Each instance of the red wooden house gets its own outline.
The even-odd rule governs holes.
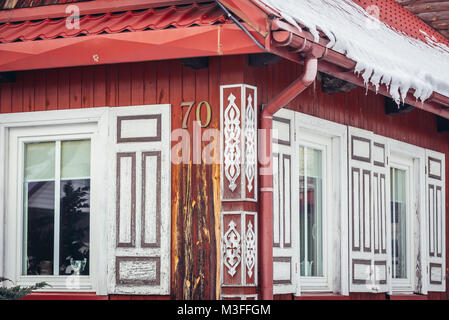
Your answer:
[[[52,287],[28,296],[34,299],[448,299],[447,274],[447,168],[445,159],[449,152],[449,43],[446,19],[449,9],[445,2],[376,0],[138,0],[34,1],[0,0],[0,275],[22,286],[46,280]]]

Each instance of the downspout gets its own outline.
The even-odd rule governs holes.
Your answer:
[[[262,265],[261,272],[261,296],[262,300],[273,300],[273,190],[272,151],[272,125],[273,115],[279,110],[284,107],[294,99],[312,84],[316,78],[318,66],[318,58],[313,54],[305,59],[305,69],[303,75],[295,81],[265,106],[261,113],[261,124],[262,134],[265,134],[265,145],[260,146],[266,148],[261,152],[268,161],[260,164],[260,173],[261,185],[260,189],[261,207],[261,261]]]

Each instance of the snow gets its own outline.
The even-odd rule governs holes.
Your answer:
[[[357,63],[355,72],[361,75],[366,84],[371,84],[378,88],[382,84],[386,84],[393,99],[398,103],[404,99],[410,88],[415,89],[414,96],[421,101],[427,100],[434,91],[449,97],[449,47],[437,42],[422,31],[426,36],[426,42],[414,39],[390,27],[369,14],[363,9],[349,0],[258,0],[264,4],[280,13],[285,20],[301,29],[300,25],[306,26],[318,42],[320,30],[330,39],[328,47],[345,55]],[[369,12],[376,12],[376,8],[370,8]]]

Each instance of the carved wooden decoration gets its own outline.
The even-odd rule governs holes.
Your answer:
[[[222,235],[222,259],[221,276],[223,286],[257,286],[257,218],[256,213],[250,212],[223,212],[221,225]]]
[[[108,292],[114,294],[150,294],[165,295],[170,293],[170,233],[171,207],[163,204],[170,203],[170,124],[171,114],[169,105],[159,105],[155,106],[114,108],[110,115],[110,131],[109,142],[111,154],[109,158],[114,160],[111,167],[110,199],[116,199],[109,205],[110,221],[108,275]]]
[[[228,86],[221,86],[221,147],[222,173],[222,201],[257,201],[257,88],[247,85],[230,85]]]

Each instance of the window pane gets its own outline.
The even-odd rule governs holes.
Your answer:
[[[54,196],[55,184],[52,180],[46,182],[29,182],[25,184],[26,191],[25,192],[26,197],[25,214],[25,228],[26,232],[25,247],[25,263],[26,269],[23,274],[32,275],[53,275],[54,231],[54,205],[55,201]]]
[[[301,246],[300,252],[301,266],[301,276],[319,277],[323,275],[323,244],[322,205],[322,151],[305,147],[304,152],[305,157],[303,175],[300,175],[300,216]]]
[[[78,274],[83,275],[89,275],[89,239],[90,193],[90,179],[84,179],[82,180],[69,180],[61,181],[61,201],[60,224],[60,275]]]
[[[82,140],[78,141],[66,141],[61,143],[61,178],[64,179],[85,178],[90,176],[90,140]]]
[[[407,210],[406,203],[406,171],[394,168],[391,168],[391,182],[392,186],[391,191],[391,202],[392,224],[392,254],[393,274],[393,278],[400,279],[407,279],[407,249],[406,242],[407,238],[406,225],[407,227],[406,214]]]
[[[35,181],[50,180],[54,179],[55,169],[55,142],[46,142],[44,143],[31,143],[25,145],[25,181]]]

